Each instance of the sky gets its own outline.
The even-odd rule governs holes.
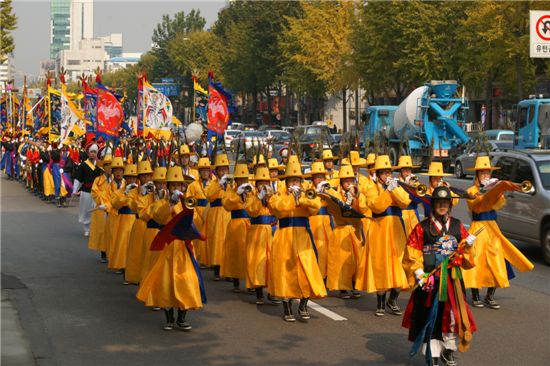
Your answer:
[[[214,0],[193,1],[181,0],[164,1],[148,0],[120,0],[116,1],[94,0],[94,36],[103,36],[113,33],[123,33],[123,52],[145,52],[150,49],[153,30],[161,20],[163,14],[173,14],[179,11],[189,12],[193,8],[200,10],[201,14],[207,21],[206,28],[210,27],[217,18],[218,11],[225,6],[226,1]],[[18,27],[13,33],[16,47],[14,54],[14,64],[16,72],[16,80],[22,80],[23,75],[30,77],[37,77],[40,69],[40,61],[49,58],[50,28],[49,30],[50,0],[13,0],[13,8],[18,20]]]

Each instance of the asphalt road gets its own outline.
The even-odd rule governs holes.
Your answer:
[[[343,300],[333,296],[316,302],[348,320],[337,321],[312,310],[312,319],[307,323],[285,323],[281,318],[282,308],[271,305],[257,306],[253,304],[254,297],[245,293],[233,294],[230,282],[212,282],[212,273],[205,269],[208,302],[202,310],[190,313],[188,318],[194,329],[188,333],[178,331],[166,332],[162,330],[163,315],[145,308],[135,297],[137,286],[122,286],[120,275],[116,275],[99,263],[97,254],[87,249],[87,242],[77,221],[77,207],[62,209],[44,203],[28,193],[18,184],[1,178],[2,284],[9,292],[21,317],[22,326],[38,365],[290,365],[423,365],[422,355],[410,358],[406,330],[401,327],[401,317],[390,315],[380,318],[373,316],[376,305],[375,295],[366,295],[358,300]],[[520,249],[535,263],[535,269],[529,273],[519,274],[509,289],[497,290],[496,296],[502,310],[472,309],[478,328],[470,352],[458,355],[461,365],[548,365],[550,358],[550,267],[544,265],[538,248],[519,244]],[[455,210],[455,216],[465,219],[468,215],[462,202]],[[399,300],[403,308],[406,304],[408,294],[403,294]]]

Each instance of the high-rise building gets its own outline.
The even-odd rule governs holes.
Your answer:
[[[103,41],[104,46],[105,50],[111,59],[112,58],[117,57],[121,57],[123,52],[123,38],[121,33],[115,33],[108,36],[100,37]]]
[[[93,0],[72,0],[71,6],[70,27],[70,48],[74,49],[78,48],[79,42],[84,39],[88,39],[93,38]]]
[[[51,32],[50,45],[50,58],[55,59],[59,51],[61,50],[70,48],[70,22],[71,0],[51,0],[50,17],[50,28]]]

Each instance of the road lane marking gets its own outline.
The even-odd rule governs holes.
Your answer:
[[[336,313],[330,310],[325,308],[318,304],[310,300],[308,302],[308,307],[320,313],[333,320],[338,321],[344,321],[348,319],[344,317],[343,317]]]

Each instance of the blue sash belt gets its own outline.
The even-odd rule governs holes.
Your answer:
[[[402,216],[402,212],[400,208],[395,206],[389,206],[384,212],[380,213],[372,213],[373,218],[376,218],[388,216],[396,216],[400,217]]]
[[[127,206],[123,206],[125,207],[121,207],[118,211],[118,214],[132,214],[130,215],[136,214]]]
[[[250,218],[250,223],[253,225],[271,225],[275,223],[276,223],[276,219],[274,216],[266,215],[263,215],[259,216]]]
[[[313,236],[310,226],[308,217],[288,217],[279,219],[279,228],[281,229],[289,227],[304,227],[308,233],[317,259],[318,261],[318,255]]]
[[[497,214],[495,210],[491,210],[491,211],[482,212],[478,214],[474,213],[472,213],[472,217],[473,221],[485,221],[496,220],[497,218]]]
[[[210,202],[210,206],[211,208],[214,207],[221,207],[222,205],[222,200],[220,199],[215,199],[214,201]]]
[[[196,273],[198,279],[201,296],[201,300],[203,304],[207,303],[206,294],[204,283],[200,269],[200,266],[198,262],[195,257],[194,252],[191,247],[185,244],[185,246],[187,250],[191,260]]]
[[[317,214],[318,215],[325,215],[329,216],[330,224],[332,229],[334,229],[335,225],[333,218],[330,214],[329,215],[328,209],[326,206],[322,206],[319,210]]]
[[[152,229],[161,229],[164,225],[159,224],[159,223],[152,219],[151,219],[147,221],[147,228]]]
[[[199,199],[195,200],[197,201],[197,206],[200,207],[206,207],[208,204],[208,200],[206,199]]]
[[[246,210],[242,209],[237,209],[239,210],[232,210],[231,213],[231,219],[244,219],[242,218],[248,219],[249,217],[249,216]]]

